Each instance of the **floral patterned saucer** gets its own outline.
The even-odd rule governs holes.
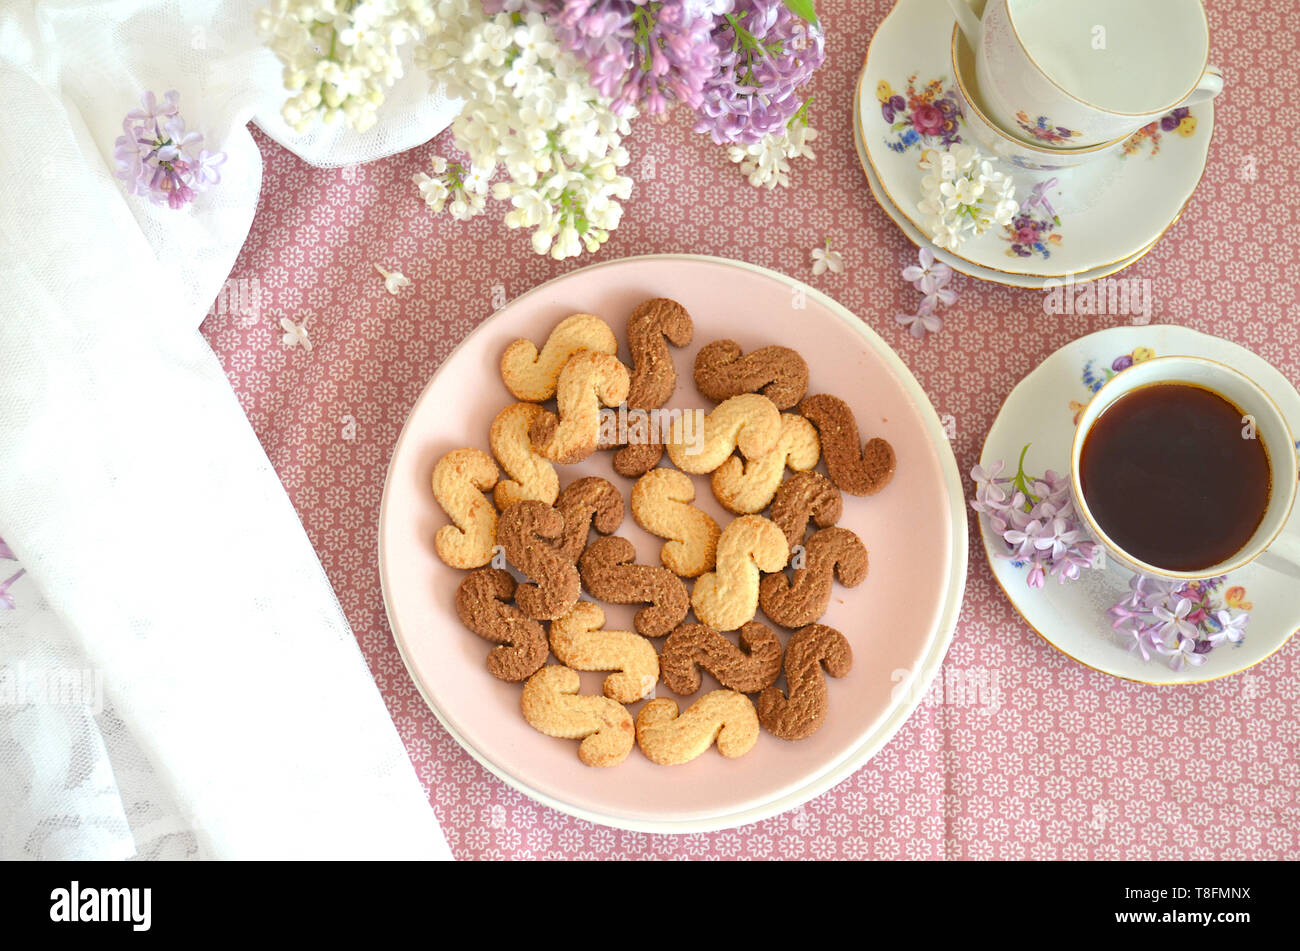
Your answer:
[[[1028,568],[1008,557],[1008,546],[993,529],[987,517],[977,519],[994,576],[1026,623],[1055,647],[1086,666],[1123,678],[1150,684],[1195,683],[1231,675],[1259,663],[1280,648],[1300,626],[1300,600],[1295,596],[1295,579],[1255,563],[1222,578],[1170,592],[1167,611],[1178,614],[1178,602],[1188,602],[1179,619],[1194,626],[1205,643],[1195,659],[1141,649],[1130,634],[1114,626],[1120,614],[1111,608],[1126,601],[1131,607],[1134,575],[1116,565],[1082,570],[1076,581],[1061,583],[1051,576],[1040,589],[1027,584]],[[1121,326],[1087,335],[1057,350],[1016,386],[1005,401],[986,438],[979,464],[986,469],[1003,459],[1013,472],[1026,444],[1025,471],[1040,474],[1052,469],[1067,478],[1075,421],[1092,396],[1111,376],[1137,361],[1167,355],[1204,356],[1235,367],[1264,388],[1282,410],[1294,432],[1300,424],[1300,395],[1281,373],[1256,354],[1236,344],[1182,326]],[[1300,508],[1284,531],[1300,534]]]
[[[880,206],[911,242],[919,247],[930,247],[936,258],[958,272],[977,279],[1016,287],[1042,289],[1046,281],[1057,281],[1053,276],[1016,274],[989,269],[960,258],[948,251],[933,246],[926,235],[909,220],[892,202],[884,192],[878,178],[868,160],[860,133],[860,123],[855,123],[854,139],[858,157],[869,187]],[[1142,257],[1154,246],[1154,241],[1134,254],[1118,262],[1075,275],[1076,284],[1100,279],[1122,270]],[[862,89],[859,84],[857,96],[861,97]],[[855,98],[855,114],[857,109]]]
[[[965,241],[952,255],[993,272],[1047,279],[1112,267],[1139,256],[1176,223],[1204,172],[1214,124],[1214,104],[1205,103],[1175,112],[1135,133],[1118,152],[1081,166],[1052,172],[1030,171],[996,160],[997,167],[1012,177],[1021,211],[1010,224]],[[954,19],[947,0],[899,0],[872,37],[859,82],[855,121],[869,166],[879,182],[873,189],[883,206],[882,194],[919,231],[924,231],[922,213],[917,210],[923,171],[917,167],[923,152],[963,144],[977,146],[966,125],[952,73],[951,42]]]

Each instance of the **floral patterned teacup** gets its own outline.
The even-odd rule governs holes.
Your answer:
[[[1209,31],[1202,0],[991,0],[950,0],[960,27],[976,48],[976,74],[993,123],[1022,141],[1054,149],[1078,149],[1120,140],[1174,109],[1213,98],[1222,90],[1223,78],[1217,68],[1208,65]]]
[[[1108,556],[1131,571],[1168,580],[1199,581],[1226,575],[1254,561],[1300,579],[1300,534],[1283,532],[1296,499],[1300,470],[1291,429],[1273,399],[1249,377],[1226,365],[1200,356],[1157,357],[1133,364],[1110,377],[1080,414],[1071,452],[1071,480],[1074,503],[1095,539],[1103,546]],[[1082,490],[1080,474],[1083,449],[1094,423],[1120,398],[1140,388],[1161,383],[1189,384],[1215,392],[1243,411],[1243,423],[1250,427],[1248,438],[1258,438],[1266,450],[1271,471],[1271,495],[1258,528],[1243,547],[1221,562],[1196,571],[1176,571],[1150,564],[1126,552],[1099,527]]]
[[[970,131],[981,147],[1001,159],[1019,168],[1037,171],[1056,171],[1074,167],[1108,156],[1119,155],[1128,139],[1122,137],[1103,144],[1081,147],[1070,147],[1041,140],[1035,143],[1027,142],[1004,130],[991,119],[978,82],[974,50],[958,26],[953,26],[951,56],[954,79],[963,104],[962,117]]]

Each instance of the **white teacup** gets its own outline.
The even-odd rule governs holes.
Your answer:
[[[1071,456],[1071,478],[1073,499],[1077,510],[1109,557],[1133,572],[1171,580],[1192,581],[1219,577],[1255,562],[1300,579],[1300,533],[1283,533],[1294,506],[1300,474],[1293,435],[1279,408],[1263,389],[1240,372],[1224,364],[1201,357],[1173,356],[1152,358],[1121,371],[1100,388],[1081,415],[1074,437]],[[1271,493],[1261,522],[1245,545],[1222,562],[1196,571],[1177,571],[1150,564],[1124,551],[1099,526],[1082,491],[1081,462],[1084,446],[1095,422],[1120,398],[1146,386],[1167,383],[1191,384],[1215,392],[1242,410],[1253,422],[1253,435],[1262,441],[1271,469]]]
[[[982,149],[1019,168],[1036,171],[1060,171],[1120,153],[1127,137],[1121,137],[1107,143],[1077,148],[1061,148],[1027,142],[1005,131],[991,119],[978,81],[975,52],[958,26],[954,26],[951,47],[951,58],[955,83],[962,100],[963,117],[968,128]],[[983,0],[973,0],[972,4],[977,10],[983,7]]]
[[[1209,29],[1201,0],[989,0],[979,15],[962,0],[952,0],[959,26],[976,47],[976,68],[982,94],[994,122],[1023,141],[1055,148],[1078,148],[1108,143],[1127,136],[1176,110],[1217,96],[1224,85],[1220,71],[1208,65]]]

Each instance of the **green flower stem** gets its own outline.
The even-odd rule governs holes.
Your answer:
[[[1030,510],[1033,504],[1039,503],[1040,499],[1031,492],[1024,468],[1024,462],[1031,444],[1026,444],[1023,448],[1019,458],[1017,474],[1012,481],[1012,486],[1025,495],[1027,500],[1026,511]]]

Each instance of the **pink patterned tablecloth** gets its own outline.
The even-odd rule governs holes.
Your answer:
[[[895,738],[853,777],[796,811],[732,831],[677,837],[612,831],[539,806],[487,773],[439,727],[404,670],[385,617],[375,556],[378,512],[386,464],[404,418],[424,384],[456,344],[504,300],[593,259],[559,262],[532,254],[526,237],[490,214],[465,224],[426,212],[410,179],[434,150],[447,154],[446,133],[429,145],[372,165],[345,170],[314,170],[263,138],[265,181],[256,220],[231,280],[255,282],[263,295],[263,317],[253,322],[219,304],[203,327],[299,512],[345,610],[455,854],[460,858],[647,857],[670,858],[1300,858],[1300,638],[1247,674],[1203,685],[1161,689],[1116,680],[1069,661],[1030,631],[996,587],[974,534],[966,601],[945,665],[951,687],[981,676],[996,682],[998,699],[939,684]],[[813,82],[817,159],[798,161],[790,190],[758,191],[679,114],[666,124],[639,121],[629,142],[636,187],[620,226],[597,260],[651,252],[702,252],[750,261],[810,282],[856,312],[898,350],[942,414],[953,416],[958,465],[968,472],[999,405],[1015,383],[1062,343],[1128,318],[1044,315],[1041,294],[956,278],[960,294],[940,334],[918,342],[894,322],[895,313],[914,309],[919,295],[898,277],[916,251],[876,205],[860,170],[852,143],[852,92],[870,37],[892,0],[823,0],[829,60]],[[1206,175],[1180,222],[1125,275],[1151,279],[1158,321],[1176,322],[1240,342],[1300,381],[1296,274],[1300,261],[1300,134],[1285,99],[1300,85],[1300,36],[1286,9],[1268,0],[1208,0],[1216,61],[1228,76]],[[846,273],[812,276],[810,250],[827,238],[845,255]],[[281,345],[280,317],[308,318],[313,352]],[[414,284],[395,297],[386,293],[373,264],[397,265]]]

